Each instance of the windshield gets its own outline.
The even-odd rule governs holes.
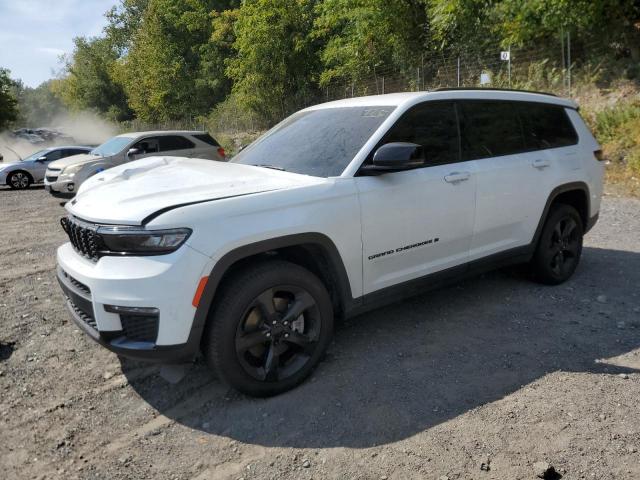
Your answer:
[[[124,137],[118,136],[110,139],[93,150],[91,152],[92,155],[96,155],[106,157],[114,155],[118,153],[128,144],[132,141],[132,137]]]
[[[390,106],[364,106],[362,107],[351,107],[329,108],[300,112],[293,114],[239,153],[231,162],[236,163],[269,167],[307,175],[322,177],[339,176],[369,138],[395,108]]]
[[[46,148],[45,150],[41,150],[36,152],[29,156],[21,160],[24,161],[30,161],[35,160],[45,155],[48,151]]]

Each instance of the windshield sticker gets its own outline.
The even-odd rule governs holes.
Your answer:
[[[362,117],[373,118],[377,118],[386,116],[390,113],[391,109],[387,108],[368,108],[363,111],[361,115]]]

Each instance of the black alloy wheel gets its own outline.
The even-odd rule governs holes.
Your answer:
[[[202,350],[207,363],[216,371],[221,380],[245,394],[263,397],[275,395],[290,389],[302,382],[318,364],[330,341],[333,329],[333,305],[325,284],[310,271],[296,264],[281,260],[273,259],[249,263],[225,278],[214,298],[214,304],[208,318],[202,341]]]
[[[544,225],[532,263],[534,273],[537,279],[543,283],[553,285],[561,283],[569,279],[576,270],[581,256],[583,241],[583,227],[582,220],[576,209],[572,206],[560,204],[555,206]]]
[[[236,352],[240,363],[245,371],[254,378],[261,381],[276,382],[290,377],[301,370],[309,362],[318,346],[322,320],[316,302],[310,294],[302,288],[291,285],[282,285],[267,289],[255,298],[243,316],[243,320],[238,325],[235,342]]]

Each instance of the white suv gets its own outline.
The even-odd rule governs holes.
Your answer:
[[[94,339],[119,355],[166,362],[192,360],[200,351],[225,382],[247,394],[267,397],[299,384],[318,363],[331,338],[334,316],[354,315],[381,303],[411,295],[458,277],[512,263],[529,263],[536,280],[555,285],[570,278],[579,263],[583,235],[597,220],[604,176],[600,147],[583,122],[574,103],[551,95],[486,89],[408,93],[348,99],[307,108],[281,122],[228,163],[206,162],[192,159],[152,157],[100,173],[86,182],[61,222],[71,241],[58,248],[58,277],[75,322]]]
[[[225,151],[206,131],[175,131],[155,131],[128,133],[119,135],[114,137],[87,153],[70,157],[50,163],[47,168],[45,178],[45,189],[57,197],[72,197],[84,181],[95,174],[112,167],[138,159],[159,154],[198,158],[221,161],[225,161]]]

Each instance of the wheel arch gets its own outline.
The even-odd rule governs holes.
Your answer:
[[[586,233],[590,224],[590,197],[589,188],[587,184],[583,182],[571,182],[559,186],[553,189],[549,195],[533,238],[532,244],[536,245],[541,234],[545,222],[548,217],[549,213],[554,205],[560,203],[571,205],[579,212]]]
[[[240,268],[250,265],[252,261],[262,261],[269,258],[279,258],[299,265],[309,270],[320,278],[330,294],[334,309],[338,315],[343,314],[351,307],[354,301],[348,276],[343,261],[333,241],[325,235],[320,233],[302,233],[269,239],[239,247],[225,254],[214,266],[209,275],[208,280],[200,299],[194,318],[190,341],[200,340],[210,312],[220,287],[228,277]]]
[[[30,179],[30,183],[34,183],[34,178],[32,174],[28,171],[23,169],[18,168],[20,169],[12,170],[13,171],[7,173],[6,176],[6,185],[10,185],[9,180],[12,175],[16,173],[22,173],[26,174],[29,178]]]

